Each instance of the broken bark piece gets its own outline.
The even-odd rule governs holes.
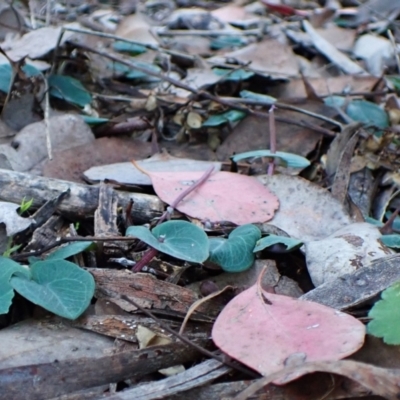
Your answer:
[[[0,172],[0,200],[16,203],[19,205],[24,197],[28,199],[33,198],[33,207],[36,208],[41,206],[48,200],[53,198],[70,189],[70,195],[59,205],[59,211],[69,217],[74,218],[92,218],[95,210],[98,206],[99,194],[99,187],[80,184],[32,175],[1,169]],[[132,209],[132,220],[136,223],[143,223],[161,215],[164,209],[164,204],[155,196],[138,193],[123,192],[115,191],[118,205],[125,208],[131,199],[134,203]]]
[[[54,215],[49,218],[46,223],[41,226],[34,231],[30,242],[24,249],[25,252],[41,250],[39,249],[44,248],[53,243],[57,240],[57,237],[61,237],[60,231],[66,226],[66,222],[63,217]]]
[[[73,326],[101,334],[107,336],[134,343],[138,343],[137,332],[139,326],[145,327],[158,335],[170,338],[173,342],[178,341],[177,337],[167,332],[153,319],[139,315],[105,315],[101,316],[95,315],[81,317],[77,320],[72,322]],[[193,324],[189,323],[185,331],[185,335],[189,340],[206,339],[211,335],[211,324]],[[162,320],[177,332],[182,324],[173,320]]]
[[[334,308],[341,310],[345,310],[363,303],[371,299],[400,279],[400,254],[396,254],[386,257],[380,258],[371,262],[368,266],[359,269],[351,273],[343,275],[333,280],[327,282],[321,285],[300,297],[300,299],[312,301]]]
[[[105,299],[116,304],[126,311],[130,312],[136,310],[136,307],[121,298],[123,294],[143,307],[151,309],[154,312],[166,314],[180,317],[184,317],[189,308],[199,297],[194,291],[177,285],[156,279],[151,274],[135,273],[125,270],[118,271],[107,269],[90,269],[89,272],[94,276],[96,283],[96,297]],[[201,305],[193,316],[198,316],[204,318],[207,322],[214,319],[209,317],[215,317],[221,310],[224,302],[223,295]]]
[[[0,400],[19,399],[39,400],[52,398],[79,390],[119,381],[130,378],[139,378],[163,368],[194,361],[200,356],[199,352],[191,346],[179,342],[161,346],[156,346],[141,350],[125,351],[118,354],[94,358],[82,358],[74,360],[66,360],[40,364],[9,368],[0,370]],[[202,347],[206,344],[205,339],[195,342]]]
[[[307,375],[300,378],[283,386],[279,386],[271,384],[265,386],[262,390],[251,396],[251,400],[294,400],[324,398],[324,400],[333,400],[343,398],[363,397],[371,393],[361,385],[347,378],[337,375],[316,372],[316,373]],[[257,380],[247,380],[245,381],[238,381],[219,383],[211,385],[207,385],[197,388],[191,389],[185,392],[170,396],[167,400],[185,400],[190,399],[203,400],[233,398]],[[138,397],[134,400],[150,400],[155,399],[155,397]]]
[[[229,373],[232,369],[214,359],[209,359],[179,374],[167,378],[157,382],[152,382],[129,389],[111,396],[106,399],[111,400],[124,400],[137,399],[146,400],[163,398],[200,386],[205,385],[218,378]]]

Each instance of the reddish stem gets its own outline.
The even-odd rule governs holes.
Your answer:
[[[135,265],[132,269],[133,272],[140,272],[144,266],[145,266],[158,254],[158,250],[157,250],[154,248],[150,247],[145,253],[142,257]]]
[[[270,142],[270,150],[272,154],[276,153],[276,130],[275,117],[274,110],[276,109],[276,105],[272,105],[269,111],[269,116],[270,114],[269,120]],[[273,175],[275,167],[275,161],[276,160],[272,159],[268,166],[268,175]]]
[[[181,193],[179,195],[172,203],[170,206],[169,210],[167,209],[157,222],[157,226],[158,225],[164,221],[173,210],[185,197],[193,191],[199,186],[207,180],[213,171],[214,170],[214,166],[210,166],[210,168],[195,182]]]
[[[181,201],[189,194],[208,179],[214,169],[214,166],[211,166],[200,178],[189,187],[185,190],[174,200],[169,208],[164,213],[160,218],[157,223],[158,226],[161,223],[166,219],[168,215],[172,213],[171,209],[173,210],[179,203]],[[158,250],[154,249],[155,248],[150,248],[136,264],[131,271],[136,272],[140,272],[144,266],[148,264],[158,253]]]

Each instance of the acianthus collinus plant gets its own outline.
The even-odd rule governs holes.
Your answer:
[[[14,291],[34,303],[62,317],[70,319],[76,319],[86,310],[94,294],[95,283],[91,274],[73,263],[65,260],[65,259],[81,252],[93,243],[85,241],[72,243],[55,251],[42,261],[32,257],[29,266],[22,265],[4,256],[0,256],[0,315],[8,312],[14,295]]]
[[[237,227],[230,234],[228,238],[208,238],[205,232],[199,227],[189,222],[179,220],[165,222],[150,230],[142,226],[130,226],[126,232],[126,236],[134,236],[150,246],[155,250],[179,259],[195,263],[202,263],[208,260],[219,265],[225,272],[243,272],[253,265],[256,252],[278,243],[284,244],[288,251],[299,247],[302,243],[294,239],[272,235],[261,238],[262,234],[259,228],[251,223]],[[152,252],[151,256],[156,255]]]
[[[274,110],[276,108],[274,104],[270,107],[269,115],[270,113],[269,121],[270,145],[270,149],[250,151],[238,154],[231,157],[232,162],[236,163],[241,160],[248,158],[265,157],[272,159],[269,164],[268,169],[268,175],[273,175],[275,167],[275,160],[277,159],[281,162],[287,167],[296,168],[305,168],[310,165],[310,161],[304,157],[295,154],[277,151],[276,150],[276,131]]]

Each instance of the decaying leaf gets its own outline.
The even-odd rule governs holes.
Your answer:
[[[278,371],[286,366],[297,365],[313,361],[329,361],[341,359],[351,354],[361,347],[364,341],[365,331],[364,325],[353,317],[316,303],[295,299],[285,296],[273,294],[261,289],[259,285],[254,285],[234,298],[222,311],[215,322],[212,333],[213,340],[219,348],[229,355],[266,376]]]
[[[321,240],[305,242],[305,251],[307,263],[307,267],[314,285],[317,286],[341,276],[358,270],[369,264],[374,260],[388,255],[392,253],[390,249],[382,245],[380,241],[382,235],[378,228],[368,223],[355,223],[342,228],[331,235]]]
[[[317,302],[341,310],[345,310],[368,301],[393,284],[400,280],[400,270],[399,255],[395,254],[375,260],[371,264],[349,274],[345,274],[331,281],[325,283],[303,295],[303,299]]]
[[[212,222],[229,221],[239,225],[258,222],[265,222],[271,219],[279,205],[278,198],[274,195],[256,179],[252,177],[226,172],[216,172],[209,177],[206,182],[202,184],[180,202],[176,208],[181,212],[193,217]],[[150,174],[154,188],[157,194],[164,202],[171,204],[183,190],[202,177],[203,172],[151,172]]]
[[[305,241],[319,240],[332,234],[336,231],[352,222],[350,217],[342,204],[332,197],[330,192],[302,178],[283,175],[276,175],[272,176],[262,175],[257,178],[262,182],[279,198],[280,206],[271,223],[286,232],[293,238]]]

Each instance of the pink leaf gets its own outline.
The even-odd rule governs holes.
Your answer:
[[[286,296],[269,293],[263,290],[258,291],[258,286],[254,285],[234,298],[223,310],[215,322],[212,333],[213,340],[218,347],[230,356],[240,361],[265,376],[278,371],[286,366],[306,362],[336,360],[341,359],[354,352],[362,346],[365,334],[365,326],[352,316],[316,303],[291,298]]]
[[[212,222],[229,221],[239,225],[250,223],[265,222],[273,218],[274,212],[279,206],[279,202],[276,196],[269,191],[266,187],[255,178],[238,174],[226,172],[215,172],[208,179],[180,202],[176,208],[181,212],[195,218]],[[154,190],[161,199],[168,204],[172,203],[182,191],[199,179],[205,172],[150,172]]]

